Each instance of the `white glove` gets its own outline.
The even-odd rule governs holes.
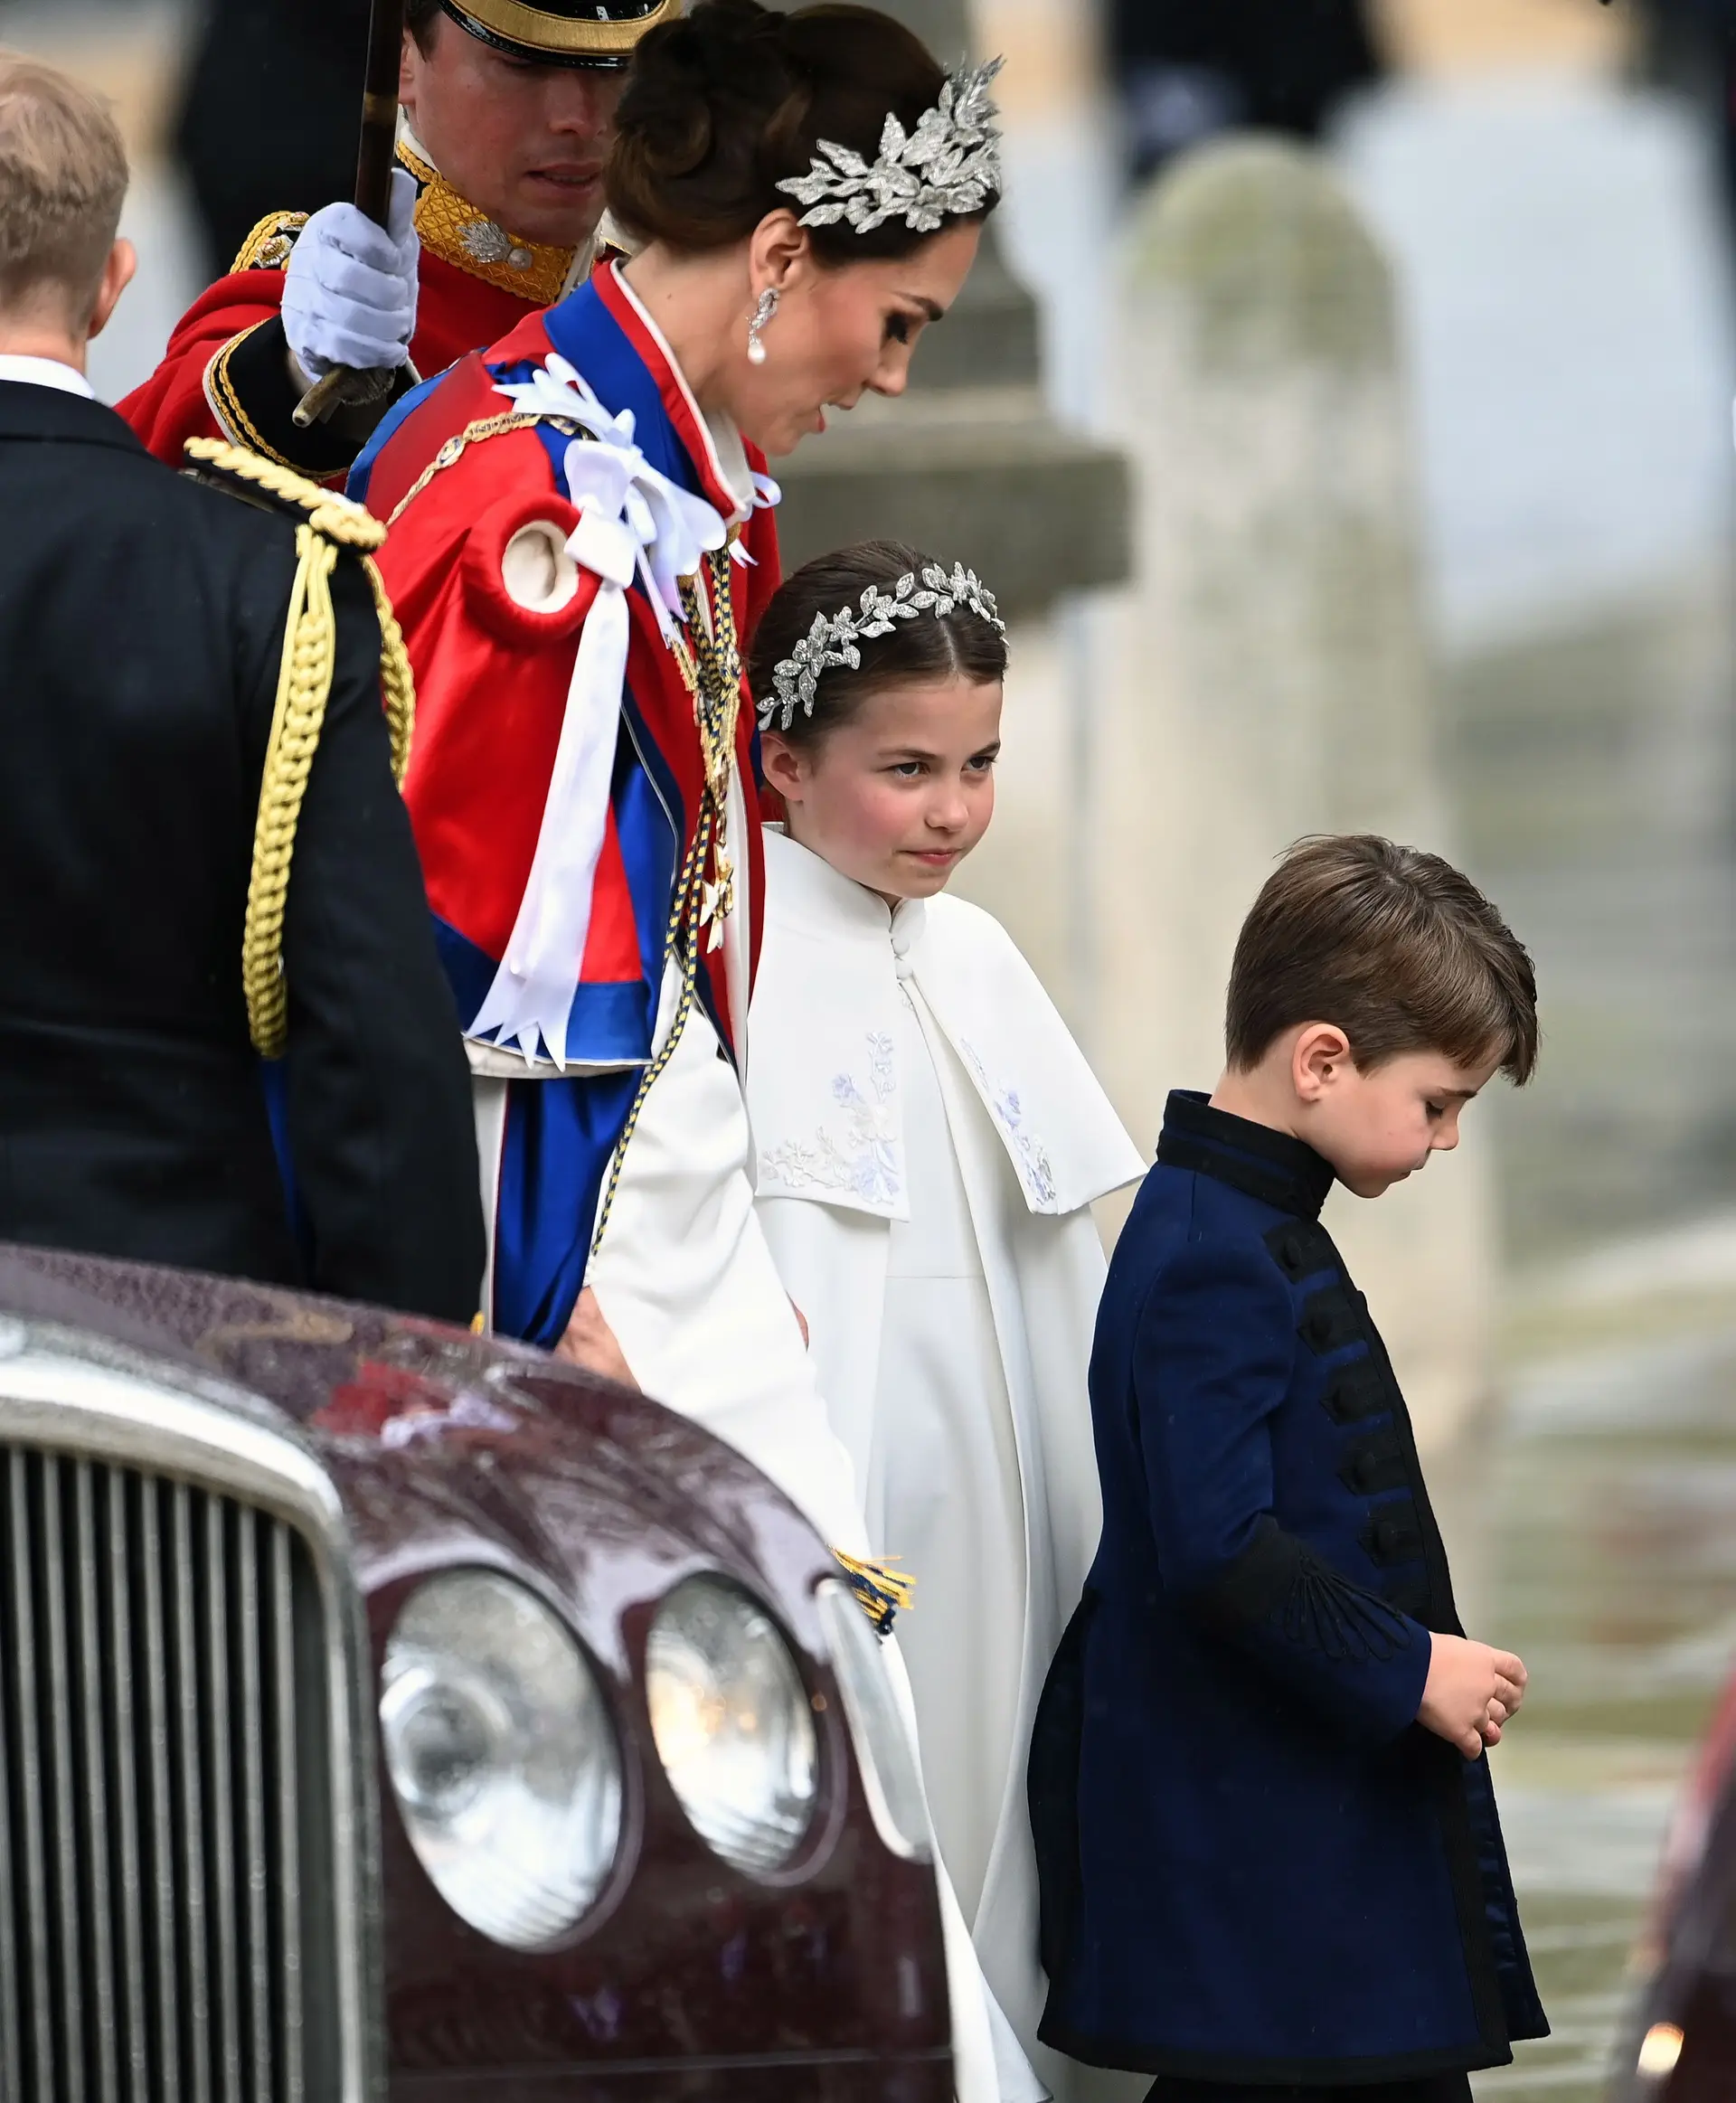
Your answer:
[[[364,371],[394,369],[407,363],[417,308],[420,244],[412,223],[418,187],[408,170],[393,169],[388,229],[381,229],[354,204],[334,203],[310,216],[297,240],[288,268],[282,306],[284,332],[291,354],[310,382],[339,365]]]

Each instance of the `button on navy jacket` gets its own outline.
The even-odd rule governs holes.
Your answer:
[[[1043,2042],[1089,2063],[1216,2079],[1275,2083],[1390,2080],[1507,2062],[1513,2039],[1547,2033],[1520,1929],[1487,1770],[1416,1723],[1434,1631],[1462,1633],[1404,1402],[1379,1335],[1318,1216],[1334,1174],[1307,1145],[1175,1093],[1156,1156],[1116,1250],[1098,1323],[1090,1382],[1105,1528],[1084,1597],[1050,1674],[1033,1740],[1030,1779],[1042,1882],[1044,1962],[1052,1981]]]

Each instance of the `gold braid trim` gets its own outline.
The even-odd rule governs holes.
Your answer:
[[[469,446],[517,430],[533,429],[544,422],[570,437],[582,437],[581,428],[569,420],[538,412],[531,414],[512,410],[470,423],[463,431],[443,441],[436,455],[392,512],[388,525],[395,526],[407,508],[439,474],[458,464]]]
[[[592,20],[555,13],[523,0],[458,0],[459,10],[494,34],[520,48],[523,55],[625,60],[650,29],[681,13],[679,0],[661,0],[640,17],[625,21]]]
[[[282,269],[287,267],[297,240],[309,215],[295,212],[271,212],[258,222],[247,237],[230,268],[231,275],[255,269]]]
[[[286,456],[269,444],[250,415],[233,382],[230,369],[234,354],[264,323],[251,325],[221,346],[207,365],[204,379],[204,394],[214,419],[228,441],[299,477],[300,472]],[[344,470],[335,470],[331,480],[342,481]]]
[[[252,1042],[264,1058],[281,1057],[287,1039],[287,989],[281,957],[282,929],[296,833],[307,779],[325,718],[335,666],[337,633],[330,583],[341,549],[355,551],[369,580],[382,633],[381,683],[394,777],[401,786],[410,756],[415,713],[414,681],[408,653],[373,553],[383,543],[387,529],[361,506],[271,461],[214,439],[193,439],[185,445],[186,457],[196,465],[254,487],[305,516],[297,527],[297,568],[291,591],[278,684],[262,778],[242,944],[242,976]]]
[[[316,533],[337,545],[372,552],[384,543],[387,527],[354,501],[309,479],[296,470],[222,440],[195,438],[185,442],[185,457],[195,465],[249,484],[303,515]]]
[[[539,307],[552,306],[561,297],[579,256],[575,249],[547,246],[515,236],[464,198],[433,166],[401,140],[396,157],[415,177],[421,188],[414,211],[414,226],[423,250],[469,276]]]

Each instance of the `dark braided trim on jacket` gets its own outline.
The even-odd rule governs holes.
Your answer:
[[[341,411],[328,422],[302,429],[293,420],[303,396],[290,372],[288,349],[280,313],[244,329],[219,349],[206,367],[205,396],[222,431],[231,441],[312,481],[341,485],[377,422],[418,381],[411,367],[401,367],[393,375],[390,395],[368,408]]]
[[[1410,1644],[1410,1633],[1404,1617],[1390,1602],[1344,1576],[1303,1542],[1266,1515],[1259,1522],[1254,1541],[1231,1567],[1197,1598],[1200,1615],[1225,1634],[1264,1632],[1294,1648],[1314,1650],[1336,1662],[1384,1664]]]

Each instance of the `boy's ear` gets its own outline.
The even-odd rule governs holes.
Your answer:
[[[1305,1025],[1295,1039],[1291,1057],[1291,1078],[1297,1095],[1304,1102],[1317,1102],[1350,1063],[1350,1047],[1347,1038],[1335,1024],[1313,1023]]]

